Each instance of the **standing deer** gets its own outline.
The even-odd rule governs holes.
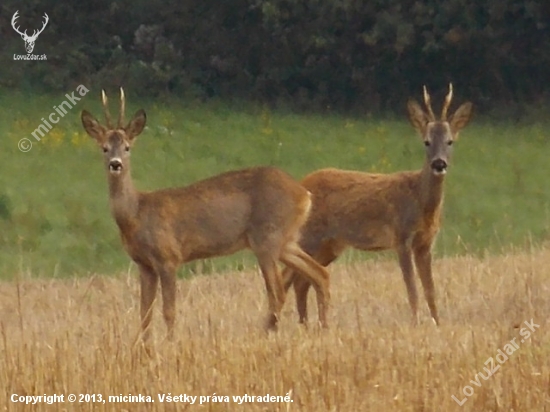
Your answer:
[[[447,113],[452,97],[452,84],[450,84],[441,115],[441,119],[437,120],[431,107],[430,96],[424,86],[424,101],[427,111],[423,110],[417,102],[409,100],[408,107],[409,118],[413,126],[421,134],[426,152],[424,167],[418,171],[409,171],[390,174],[375,174],[329,168],[314,172],[305,177],[301,183],[313,194],[313,207],[309,218],[302,231],[301,247],[323,266],[329,265],[348,247],[369,251],[378,251],[392,249],[396,251],[407,290],[414,323],[417,322],[417,294],[414,278],[413,258],[433,320],[439,326],[432,272],[432,245],[439,230],[443,199],[443,184],[454,141],[458,138],[459,131],[465,127],[471,117],[472,103],[462,104],[453,115],[447,118]],[[293,282],[295,291],[300,322],[307,322],[307,295],[310,284],[307,279],[295,274],[290,268],[283,272],[285,293]]]
[[[298,246],[299,233],[308,216],[311,205],[310,193],[286,173],[273,167],[257,167],[224,173],[182,188],[171,188],[150,192],[138,192],[134,187],[130,170],[130,152],[136,137],[143,131],[146,121],[145,111],[140,109],[126,126],[124,121],[125,103],[124,93],[121,87],[120,111],[116,128],[112,126],[106,94],[102,91],[102,101],[106,119],[106,127],[102,125],[87,111],[82,112],[81,118],[84,129],[98,143],[104,154],[105,167],[107,171],[111,212],[119,228],[124,248],[139,268],[141,287],[141,324],[144,340],[148,339],[153,306],[159,279],[162,287],[163,311],[169,339],[173,337],[175,317],[176,271],[179,266],[193,260],[230,254],[245,248],[250,248],[257,258],[266,286],[269,303],[268,329],[275,329],[284,300],[284,291],[277,261],[304,274],[316,289],[319,306],[321,324],[326,327],[326,310],[329,302],[328,273]]]

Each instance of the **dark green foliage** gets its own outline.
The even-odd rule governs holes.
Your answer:
[[[170,3],[135,0],[80,2],[31,1],[24,4],[10,0],[1,4],[2,55],[10,59],[0,67],[0,84],[11,87],[66,91],[81,83],[89,87],[115,88],[122,85],[145,96],[172,93],[200,99],[215,97],[259,100],[264,102],[292,104],[295,108],[326,109],[331,107],[340,109],[357,108],[370,112],[389,109],[402,111],[404,99],[417,94],[424,83],[442,93],[449,81],[456,83],[457,91],[475,102],[482,111],[507,104],[517,117],[516,103],[540,103],[548,94],[550,54],[550,3],[542,0],[451,0],[447,1],[333,0],[194,0]],[[44,11],[50,15],[50,24],[36,42],[35,54],[47,53],[47,62],[12,61],[11,54],[24,52],[22,39],[11,29],[10,20],[16,9],[20,12],[20,27],[31,29],[39,27]]]
[[[0,219],[9,221],[11,218],[12,211],[12,207],[11,202],[9,198],[6,194],[0,194]]]

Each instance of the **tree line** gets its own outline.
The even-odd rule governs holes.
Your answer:
[[[504,105],[545,103],[549,92],[550,69],[550,2],[542,0],[446,0],[403,0],[192,0],[168,4],[155,0],[103,0],[78,2],[32,1],[22,4],[13,0],[0,4],[1,50],[7,64],[0,66],[0,84],[7,88],[65,92],[82,83],[89,87],[117,88],[120,84],[145,97],[167,94],[203,99],[216,97],[288,104],[298,108],[317,109],[335,108],[344,110],[356,108],[369,111],[403,110],[403,101],[410,96],[418,96],[424,83],[442,95],[451,80],[458,94],[475,102],[482,110]],[[30,34],[42,26],[44,12],[49,16],[48,25],[37,39],[34,54],[46,54],[47,61],[15,61],[11,55],[26,53],[22,37],[13,30],[11,20],[17,10],[19,14],[18,25]]]

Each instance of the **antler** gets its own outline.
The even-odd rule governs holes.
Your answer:
[[[436,121],[435,116],[431,106],[431,103],[429,94],[425,85],[423,86],[424,96],[424,100],[426,107],[428,111],[429,119],[431,121]]]
[[[120,110],[118,120],[118,128],[122,128],[124,127],[125,117],[125,97],[123,88],[121,86],[120,91]]]
[[[17,18],[19,17],[18,15],[18,11],[16,11],[12,18],[12,26],[17,33],[24,37],[28,41],[32,41],[36,39],[40,33],[44,30],[46,26],[49,21],[49,17],[46,12],[44,15],[45,20],[43,23],[43,27],[39,30],[34,30],[33,34],[30,36],[27,35],[26,30],[23,33],[19,31],[19,27],[15,26]]]
[[[447,112],[451,102],[453,95],[453,88],[452,83],[449,83],[449,91],[447,95],[446,96],[442,111],[441,118],[443,121],[447,119]]]
[[[45,28],[48,22],[49,22],[49,18],[47,14],[45,12],[44,14],[45,20],[41,29],[39,30],[34,30],[33,35],[28,39],[33,40],[35,40],[38,36]]]
[[[121,86],[120,91],[120,109],[117,124],[117,128],[123,128],[125,120],[125,96],[123,88]],[[106,94],[104,90],[102,90],[102,102],[105,116],[106,120],[106,125],[109,129],[113,129],[112,121],[108,106],[108,99]]]
[[[102,90],[102,102],[105,116],[106,120],[106,126],[110,129],[112,129],[112,125],[111,118],[108,106],[108,100],[106,94],[104,90]]]
[[[22,36],[28,37],[25,29],[25,31],[23,34],[20,30],[19,32],[19,27],[16,27],[15,25],[18,18],[18,11],[16,11],[13,16],[12,19],[11,23],[13,28],[16,32]]]

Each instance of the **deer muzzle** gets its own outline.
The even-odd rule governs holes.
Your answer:
[[[436,159],[431,162],[431,166],[432,170],[436,175],[445,174],[448,166],[447,162],[443,159],[440,158]]]
[[[111,173],[115,173],[117,174],[121,172],[123,168],[123,166],[122,162],[120,158],[114,158],[109,161],[109,170]]]

